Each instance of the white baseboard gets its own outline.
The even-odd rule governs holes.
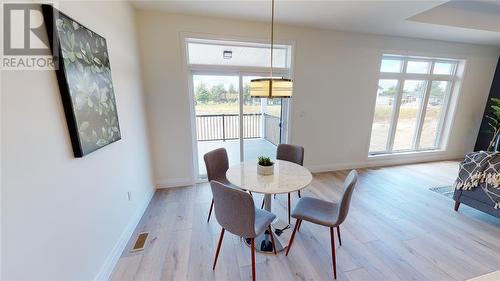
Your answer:
[[[169,188],[174,187],[179,187],[192,185],[196,183],[194,179],[190,178],[172,178],[174,179],[170,179],[162,180],[158,181],[156,185],[157,189]]]
[[[376,167],[397,165],[419,163],[434,161],[441,161],[459,159],[464,157],[464,154],[444,154],[440,153],[430,154],[420,154],[416,153],[411,155],[395,155],[379,156],[373,157],[365,161],[353,162],[340,163],[336,163],[324,165],[308,165],[307,167],[310,171],[314,173],[334,171],[351,169],[355,169]]]
[[[334,171],[350,169],[366,168],[375,167],[397,165],[428,162],[433,161],[443,161],[463,158],[465,154],[450,154],[441,151],[437,152],[428,152],[412,153],[388,155],[384,155],[371,157],[365,161],[353,162],[336,163],[320,165],[305,165],[309,170],[314,173]],[[156,185],[158,189],[187,186],[197,183],[197,181],[191,178],[175,178],[171,179],[159,180]]]
[[[98,273],[94,279],[94,281],[107,281],[111,275],[119,259],[127,244],[134,232],[143,215],[151,200],[154,194],[154,189],[147,197],[135,213],[129,222],[116,243],[106,259],[104,263],[101,267]]]

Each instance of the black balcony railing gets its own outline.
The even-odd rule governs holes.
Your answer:
[[[210,115],[196,115],[197,141],[230,140],[239,139],[239,114],[220,114]],[[278,135],[278,142],[279,140],[279,117],[266,114],[254,113],[256,114],[243,114],[243,139],[260,138],[265,138],[273,143],[277,143],[276,134]],[[262,130],[262,126],[264,126],[264,130]]]

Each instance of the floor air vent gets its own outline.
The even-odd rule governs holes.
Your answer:
[[[133,247],[131,250],[131,252],[141,251],[144,250],[149,233],[150,232],[143,232],[138,234],[137,238]]]

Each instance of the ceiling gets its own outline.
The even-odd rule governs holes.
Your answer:
[[[275,5],[276,9],[276,21],[279,23],[339,30],[440,40],[500,46],[500,0],[464,1],[460,0],[446,1],[441,0],[425,1],[410,0],[388,1],[373,0],[355,1],[317,1],[277,0]],[[160,10],[175,13],[199,15],[270,22],[271,1],[255,0],[220,0],[148,1],[132,0],[133,5],[138,9]]]

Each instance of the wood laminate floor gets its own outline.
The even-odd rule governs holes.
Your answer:
[[[353,196],[350,212],[342,228],[342,247],[336,244],[338,280],[464,280],[500,269],[500,220],[463,205],[458,213],[453,211],[453,200],[431,191],[429,187],[453,184],[458,170],[458,163],[453,161],[441,162],[359,170],[360,178]],[[135,232],[149,231],[150,235],[145,250],[135,253],[130,253],[133,241],[129,242],[112,275],[112,280],[251,280],[250,251],[240,238],[226,232],[216,270],[211,269],[220,228],[214,216],[207,224],[207,214],[211,198],[210,186],[206,184],[157,191]],[[278,256],[256,253],[257,280],[333,280],[328,228],[304,222],[288,257],[282,252]],[[301,195],[320,198],[334,201],[339,199],[342,183],[347,171],[314,174],[314,181]],[[286,219],[287,195],[279,195],[273,202],[273,212]],[[254,195],[256,206],[260,206],[262,196]],[[292,197],[292,206],[297,200],[296,192]]]

